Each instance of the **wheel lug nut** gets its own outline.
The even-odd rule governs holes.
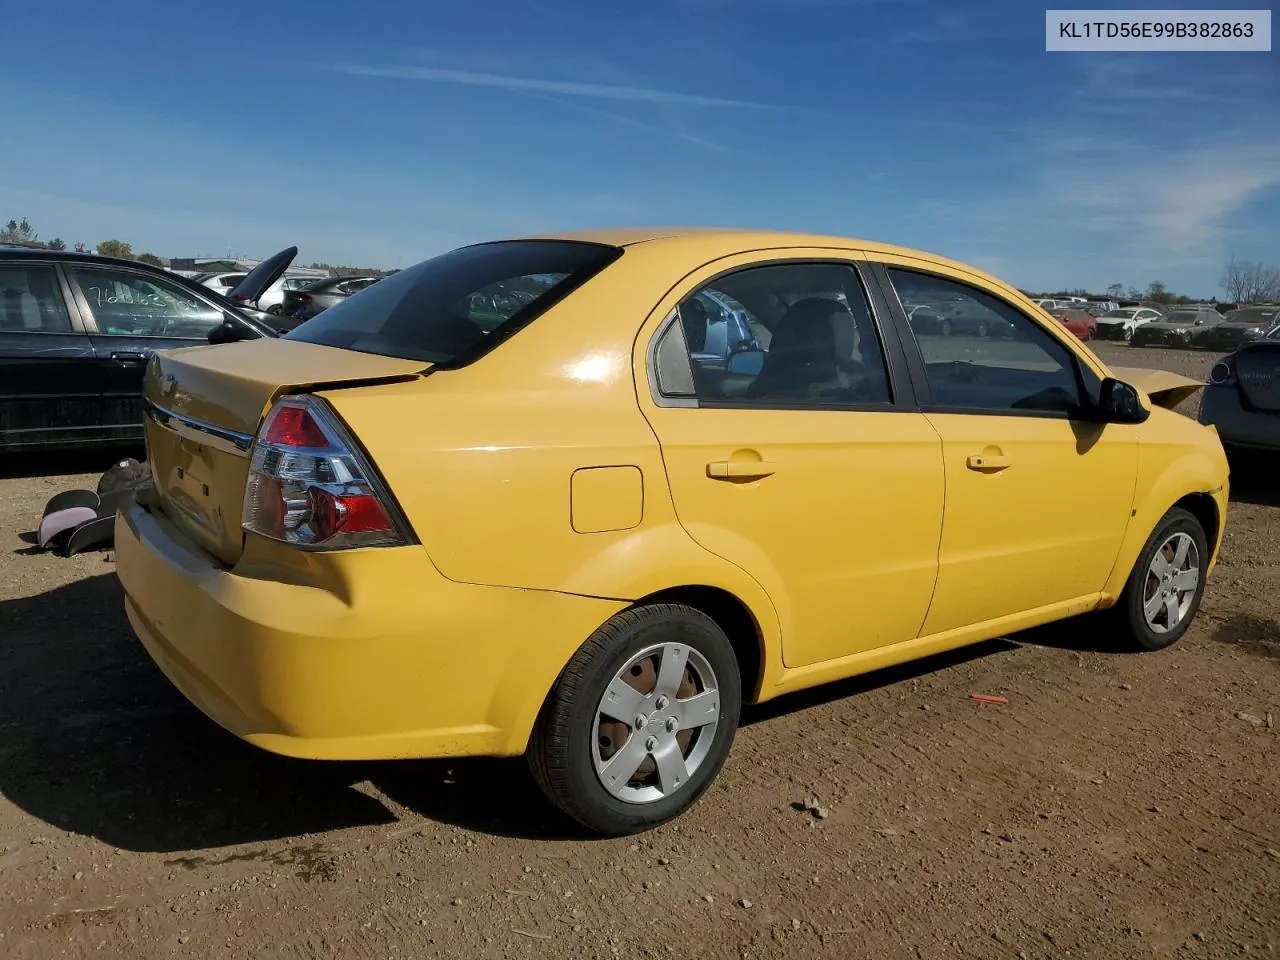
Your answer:
[[[665,726],[666,731],[669,733],[674,733],[678,726],[678,721],[673,717],[667,719]]]
[[[665,709],[668,704],[668,700],[666,696],[659,696],[656,701],[656,707],[659,711]]]
[[[643,729],[647,725],[648,719],[645,715],[641,714],[636,717],[634,725],[637,730]]]
[[[658,747],[658,738],[650,736],[646,741],[645,745],[647,751],[652,752]]]

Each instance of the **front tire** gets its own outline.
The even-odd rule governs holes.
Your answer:
[[[1173,508],[1162,518],[1141,552],[1114,611],[1119,629],[1125,640],[1137,649],[1151,651],[1167,648],[1175,643],[1189,628],[1199,608],[1203,596],[1205,567],[1209,559],[1209,547],[1203,526],[1194,515],[1182,508]]]
[[[741,681],[736,656],[724,632],[708,615],[680,604],[655,604],[622,611],[601,626],[569,661],[543,707],[529,742],[528,761],[535,780],[549,799],[567,815],[594,833],[620,837],[649,829],[683,814],[701,795],[720,771],[736,733],[741,705]]]

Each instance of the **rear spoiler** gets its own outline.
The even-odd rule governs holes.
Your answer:
[[[1204,386],[1204,383],[1167,371],[1125,367],[1112,367],[1111,370],[1115,377],[1138,388],[1149,396],[1154,404],[1170,409],[1174,408]]]

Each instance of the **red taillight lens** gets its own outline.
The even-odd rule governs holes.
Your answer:
[[[253,445],[242,518],[244,529],[272,539],[310,549],[337,549],[354,547],[398,545],[410,542],[408,529],[373,470],[327,405],[315,398],[288,397],[278,402],[268,415]]]
[[[376,497],[366,494],[336,494],[320,487],[311,487],[308,492],[313,527],[319,540],[326,540],[340,533],[352,534],[389,531],[393,526]]]
[[[268,417],[262,439],[266,442],[283,446],[323,449],[329,445],[328,438],[312,416],[308,408],[303,406],[278,406]]]

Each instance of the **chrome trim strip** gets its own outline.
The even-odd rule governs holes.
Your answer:
[[[254,436],[219,427],[176,413],[160,406],[149,400],[144,400],[146,416],[157,424],[183,437],[228,453],[247,458],[249,448],[253,441]]]

